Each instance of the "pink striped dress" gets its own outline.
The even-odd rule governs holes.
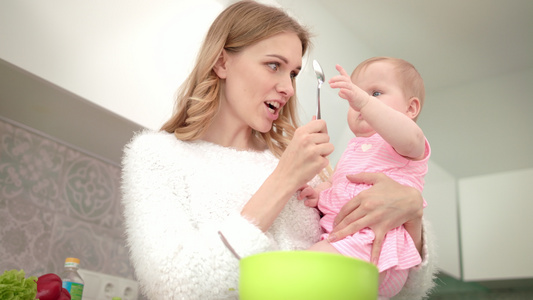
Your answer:
[[[414,161],[399,155],[378,133],[368,137],[355,137],[349,143],[347,148],[341,157],[332,178],[332,187],[321,193],[318,207],[324,215],[320,222],[326,233],[321,238],[326,239],[333,227],[333,220],[343,205],[361,191],[370,187],[369,185],[352,183],[347,179],[346,175],[364,172],[378,172],[383,173],[402,184],[410,186],[422,191],[424,183],[424,176],[427,172],[427,166],[430,153],[430,147],[427,139],[425,156],[422,160]],[[420,263],[421,259],[412,239],[402,225],[388,232],[385,238],[377,267],[380,272],[380,280],[379,293],[380,297],[390,298],[398,293],[402,288],[407,278],[408,270]],[[374,234],[372,230],[367,228],[332,244],[341,254],[365,260],[370,261],[371,250]]]

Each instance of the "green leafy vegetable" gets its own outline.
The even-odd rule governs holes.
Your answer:
[[[0,299],[13,300],[31,300],[35,299],[37,291],[37,277],[33,276],[26,279],[24,271],[11,270],[9,271],[4,271],[3,275],[0,275]]]

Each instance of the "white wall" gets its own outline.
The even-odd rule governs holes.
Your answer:
[[[526,169],[517,171],[466,178],[459,180],[460,214],[464,279],[468,281],[479,280],[491,280],[503,278],[533,278],[533,239],[531,231],[533,227],[532,213],[533,209],[533,169]]]
[[[172,0],[112,0],[71,1],[67,0],[35,1],[31,0],[0,1],[0,58],[9,62],[123,117],[148,128],[157,129],[171,114],[173,107],[173,95],[190,70],[198,47],[212,21],[223,8],[217,0],[178,1]]]
[[[428,200],[426,215],[435,226],[439,248],[439,267],[451,275],[458,277],[457,263],[461,262],[462,279],[469,281],[524,278],[533,277],[531,254],[533,239],[524,234],[525,228],[533,228],[533,219],[526,213],[531,211],[533,200],[531,188],[533,177],[530,171],[522,171],[520,166],[512,166],[518,170],[507,173],[491,174],[478,177],[454,178],[450,175],[434,177],[436,170],[443,175],[447,167],[431,164],[427,175],[424,194]],[[432,105],[427,107],[431,116],[443,119],[433,122],[447,129],[437,138],[428,137],[429,142],[437,141],[442,144],[432,143],[432,152],[441,151],[445,148],[461,153],[461,144],[470,142],[480,135],[488,135],[494,138],[493,148],[499,149],[501,157],[486,157],[482,148],[478,149],[475,155],[456,155],[457,159],[477,160],[489,165],[492,160],[505,160],[505,157],[524,150],[521,146],[508,142],[508,137],[513,133],[507,132],[501,126],[491,130],[484,128],[473,117],[471,125],[467,128],[460,127],[447,116],[437,114],[439,109],[450,104],[449,99],[463,99],[461,107],[457,107],[456,113],[494,120],[494,125],[499,123],[498,115],[489,115],[487,111],[476,105],[474,99],[484,99],[485,105],[498,107],[500,111],[518,116],[532,113],[523,109],[530,100],[528,89],[533,81],[533,70],[527,69],[520,72],[516,72],[431,92],[428,96],[431,100]],[[443,144],[450,140],[445,135],[455,135],[457,131],[468,132],[469,139],[457,144],[453,147]],[[513,127],[526,126],[517,120]],[[524,237],[520,240],[515,240],[517,232]],[[524,136],[523,139],[532,139],[533,136]]]
[[[530,166],[533,159],[527,146],[533,143],[533,123],[530,122],[533,109],[533,101],[530,90],[533,83],[533,68],[526,68],[522,70],[492,77],[481,78],[475,81],[427,92],[427,101],[421,113],[418,123],[427,133],[438,134],[438,136],[427,136],[435,151],[447,151],[450,160],[441,163],[448,163],[456,170],[448,169],[460,178],[496,172],[492,164],[505,165],[499,171],[506,171],[524,168],[524,164]],[[475,143],[476,139],[483,140],[494,140],[489,146],[492,153],[497,153],[498,157],[488,157],[485,143]],[[465,165],[474,166],[475,174],[468,170],[458,170],[457,165]],[[521,136],[521,140],[515,139],[518,133],[512,129],[525,129],[530,131]],[[510,157],[514,155],[527,158],[525,162],[503,158]],[[470,120],[467,126],[455,120]],[[508,118],[504,116],[513,116],[516,118]],[[426,122],[430,117],[431,121]]]
[[[458,202],[456,188],[456,179],[442,167],[431,161],[429,163],[428,173],[425,178],[426,182],[424,188],[423,195],[428,204],[423,215],[431,222],[433,231],[436,238],[435,241],[438,256],[437,258],[439,269],[456,278],[461,278],[460,249],[459,240],[460,242],[458,216]]]

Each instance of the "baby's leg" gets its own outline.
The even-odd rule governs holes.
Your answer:
[[[379,279],[379,300],[386,299],[393,297],[401,291],[407,279],[409,273],[409,269],[402,270],[398,270],[388,269],[380,272]]]
[[[313,245],[307,250],[312,251],[323,252],[339,254],[341,253],[335,248],[326,240],[321,240]]]

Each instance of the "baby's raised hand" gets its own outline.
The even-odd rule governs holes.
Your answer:
[[[336,69],[339,71],[340,75],[335,76],[330,79],[329,82],[331,88],[339,88],[339,96],[344,99],[348,100],[350,105],[354,110],[359,111],[364,107],[369,100],[369,95],[352,82],[350,76],[346,72],[340,65],[336,65]]]

